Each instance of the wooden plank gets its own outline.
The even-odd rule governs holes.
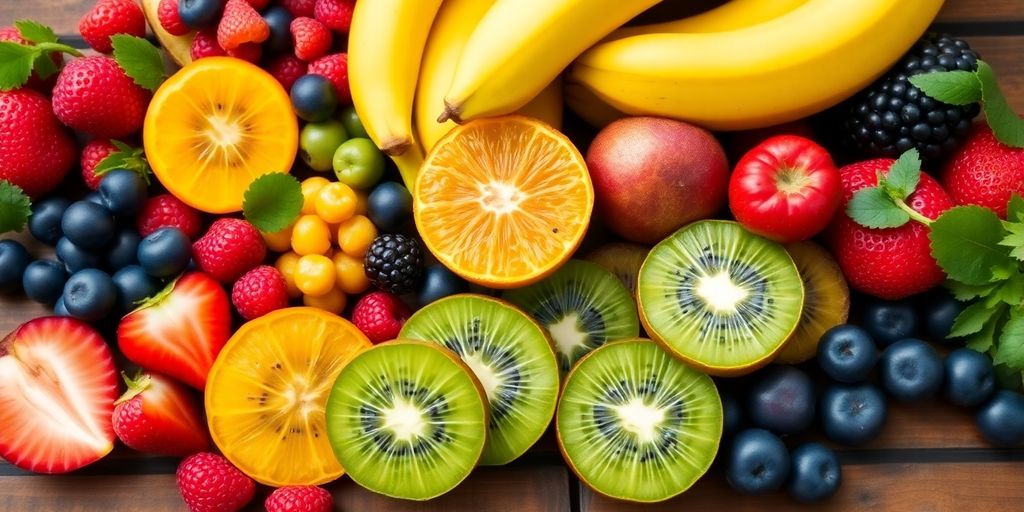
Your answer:
[[[1024,114],[1024,29],[1022,35],[999,37],[969,37],[965,38],[981,57],[993,67],[1002,89],[1016,112]],[[1024,0],[1018,0],[1019,8],[1024,11]]]
[[[581,492],[580,512],[677,512],[682,510],[705,511],[727,509],[731,512],[792,512],[812,510],[826,512],[865,510],[911,512],[969,510],[973,511],[1024,510],[1024,495],[1021,491],[1024,479],[1020,463],[972,463],[968,464],[884,464],[843,466],[843,483],[837,495],[824,503],[811,506],[796,504],[783,491],[762,496],[743,496],[731,489],[720,472],[714,471],[705,476],[695,487],[678,497],[662,503],[645,505],[620,502],[599,496],[587,490]]]
[[[0,3],[0,26],[9,26],[17,19],[30,18],[50,26],[60,35],[79,35],[77,27],[80,17],[94,4],[96,0],[7,0]]]
[[[1024,21],[1024,3],[1020,0],[947,0],[939,14],[938,21],[945,22],[1001,22]]]

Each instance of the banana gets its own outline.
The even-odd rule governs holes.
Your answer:
[[[686,18],[654,24],[624,27],[612,32],[605,40],[612,40],[637,35],[656,33],[708,33],[725,31],[748,27],[772,20],[790,12],[808,2],[810,0],[732,0],[720,6]]]
[[[557,130],[561,130],[562,126],[564,104],[563,97],[563,79],[559,76],[546,87],[532,100],[516,112],[520,114],[538,119],[546,123]]]
[[[587,88],[575,83],[566,83],[564,87],[564,100],[566,105],[582,119],[590,125],[597,128],[601,128],[628,115],[614,108],[603,101]]]
[[[599,44],[582,55],[570,70],[570,79],[590,89],[597,97],[619,110],[634,115],[662,115],[695,123],[711,129],[728,130],[752,129],[786,122],[811,115],[834,105],[868,85],[901,57],[925,30],[941,8],[943,0],[861,0],[854,6],[847,0],[813,0],[776,19],[747,28],[707,34],[650,34],[634,36]]]
[[[613,30],[660,0],[496,0],[471,34],[458,61],[452,83],[444,97],[444,104],[435,99],[438,110],[445,108],[438,121],[452,120],[460,122],[484,116],[506,114],[521,108],[552,82],[575,57]]]
[[[179,66],[183,66],[191,62],[191,48],[192,42],[195,36],[195,31],[193,31],[181,36],[176,36],[169,33],[163,28],[159,21],[158,8],[160,0],[141,0],[141,5],[144,15],[151,30],[154,34],[162,47],[173,62]]]
[[[349,76],[353,103],[371,139],[386,153],[393,157],[400,156],[416,147],[412,124],[414,95],[424,48],[431,25],[442,0],[365,0],[356,3],[348,42]],[[414,165],[415,157],[411,156],[396,162],[408,187],[413,187],[418,166]]]

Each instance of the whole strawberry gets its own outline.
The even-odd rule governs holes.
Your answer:
[[[314,17],[331,30],[344,33],[348,33],[351,23],[356,0],[316,0],[314,8]]]
[[[87,187],[92,190],[98,190],[102,176],[96,175],[94,171],[97,165],[104,159],[111,154],[117,151],[117,148],[113,145],[109,139],[94,139],[86,144],[81,151],[80,163],[83,179]]]
[[[274,267],[266,265],[260,265],[244,274],[233,284],[231,299],[236,309],[244,319],[251,320],[275,310],[284,308],[288,306],[287,283],[282,274]]]
[[[280,83],[287,93],[289,91],[296,80],[307,73],[308,64],[292,55],[283,55],[273,60],[267,65],[266,70]]]
[[[175,227],[184,233],[190,240],[194,240],[198,236],[202,226],[202,219],[199,212],[170,194],[161,194],[149,198],[143,206],[136,219],[136,226],[141,237],[145,237],[157,230],[164,227]]]
[[[33,72],[25,86],[26,87],[48,94],[52,89],[56,81],[58,75],[56,73],[52,75],[45,80],[40,79],[37,73]],[[19,31],[16,27],[0,27],[0,41],[6,41],[24,45],[34,46],[35,44],[22,38]],[[62,66],[64,61],[63,54],[59,51],[54,51],[49,53],[49,57],[58,70]]]
[[[179,12],[179,0],[160,0],[157,11],[158,20],[162,28],[170,34],[177,36],[185,35],[192,30],[181,20]]]
[[[269,37],[269,27],[256,10],[245,0],[228,0],[225,6],[223,15],[217,27],[217,40],[220,47],[230,52],[247,43],[261,43]]]
[[[54,189],[63,179],[75,161],[77,149],[72,136],[53,114],[50,101],[38,91],[23,88],[10,91],[0,91],[0,180],[7,180],[23,189],[25,193],[34,198],[44,195]]]
[[[225,458],[214,453],[202,452],[187,457],[179,464],[176,474],[178,488],[190,512],[234,512],[240,510],[253,498],[255,491],[255,482],[236,468]]]
[[[368,294],[361,298],[355,306],[352,315],[352,321],[372,342],[379,343],[396,338],[402,327],[411,314],[407,306],[396,296],[382,291],[376,291]]]
[[[267,512],[331,512],[333,508],[333,502],[331,494],[323,488],[315,486],[286,486],[277,489],[268,496],[264,503],[265,508]]]
[[[58,118],[67,126],[77,131],[85,132],[97,137],[122,138],[141,130],[151,93],[134,83],[124,72],[113,58],[104,56],[93,56],[73,60],[66,65],[59,77],[53,91],[53,109]]]
[[[837,214],[827,232],[828,243],[851,287],[867,294],[890,300],[899,299],[934,288],[946,277],[931,255],[928,227],[912,220],[896,228],[874,229],[865,227],[855,222],[845,212]],[[877,185],[877,173],[887,175],[894,159],[875,159],[849,165],[840,169],[844,195],[843,209],[857,190]],[[919,184],[906,201],[911,208],[928,218],[934,219],[953,206],[951,199],[935,180],[925,173],[921,173]]]
[[[116,401],[112,418],[113,428],[118,438],[128,447],[144,453],[180,457],[208,450],[210,445],[205,424],[200,413],[200,408],[194,395],[184,387],[167,377],[157,374],[141,374],[134,379],[124,375],[127,391]]]
[[[263,262],[266,252],[265,243],[258,230],[245,220],[232,218],[222,218],[215,221],[204,235],[193,244],[193,257],[200,268],[222,283],[232,283],[248,271]]]
[[[1014,148],[1000,143],[995,137],[991,129],[986,123],[975,124],[965,143],[953,154],[941,176],[942,184],[957,205],[980,205],[994,211],[1005,220],[1008,201],[1013,194],[1024,196],[1024,148]]]
[[[339,104],[347,104],[351,102],[351,95],[348,77],[348,65],[346,53],[336,53],[327,55],[309,63],[308,69],[308,73],[320,75],[326,78],[333,84],[337,94]]]
[[[109,37],[116,34],[127,34],[144,38],[146,30],[146,21],[142,10],[137,3],[132,0],[98,0],[90,10],[79,21],[79,31],[83,38],[92,48],[101,53],[111,53],[113,48]]]
[[[304,17],[296,17],[290,25],[295,50],[295,54],[298,58],[308,62],[316,60],[325,55],[332,45],[332,36],[330,30],[320,22],[312,18]]]

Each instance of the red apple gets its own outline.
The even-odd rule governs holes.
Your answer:
[[[685,224],[714,216],[725,204],[729,174],[728,162],[722,147],[708,131],[680,121],[653,117],[632,117],[615,121],[604,128],[594,139],[586,157],[595,190],[595,198],[600,217],[610,229],[627,240],[648,244],[659,241]]]

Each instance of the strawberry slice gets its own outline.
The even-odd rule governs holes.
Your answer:
[[[131,361],[146,369],[170,376],[200,390],[205,388],[206,379],[215,358],[230,336],[230,306],[226,293],[218,282],[205,273],[193,272],[184,275],[134,311],[122,318],[117,331],[118,344],[123,354]]]
[[[0,456],[17,467],[39,473],[63,473],[77,469],[102,458],[113,449],[114,435],[111,423],[112,404],[118,393],[116,371],[111,351],[99,334],[86,323],[67,317],[45,317],[32,320],[20,326],[0,341]]]
[[[137,451],[154,454],[179,457],[209,450],[209,440],[205,424],[201,418],[196,398],[191,391],[167,377],[154,373],[138,375],[135,379],[123,374],[128,389],[115,403],[112,422],[117,437],[127,446]]]

